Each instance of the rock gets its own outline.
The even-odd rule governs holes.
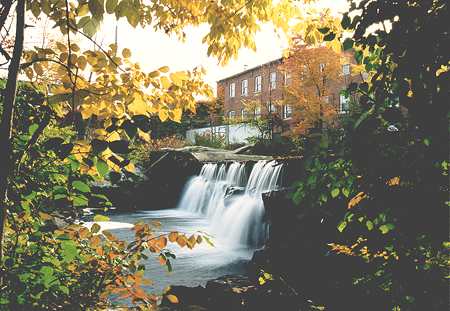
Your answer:
[[[62,218],[57,217],[53,216],[53,218],[49,220],[46,221],[44,226],[41,229],[42,231],[47,232],[52,232],[56,230],[62,230],[68,227],[71,223],[62,219]]]
[[[207,306],[207,299],[205,295],[206,291],[204,287],[200,286],[195,287],[179,286],[171,286],[170,290],[165,294],[164,293],[162,301],[159,307],[168,307],[180,309],[184,309],[190,306],[194,305],[199,306],[203,308]],[[169,295],[173,295],[178,298],[178,303],[174,304],[166,297]],[[201,310],[200,308],[196,310]]]
[[[215,279],[208,281],[206,285],[206,292],[209,299],[208,309],[213,310],[245,310],[246,301],[256,289],[248,277],[226,275]]]

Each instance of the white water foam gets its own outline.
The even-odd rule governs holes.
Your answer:
[[[261,193],[279,188],[279,181],[283,166],[274,161],[260,161],[255,163],[248,179],[245,164],[235,162],[229,165],[223,164],[213,164],[209,163],[204,165],[199,175],[192,177],[186,184],[179,201],[177,210],[200,214],[209,220],[211,229],[219,243],[231,248],[236,248],[248,246],[257,247],[263,245],[263,217],[265,212]]]

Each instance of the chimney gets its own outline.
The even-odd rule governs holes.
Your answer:
[[[248,65],[244,65],[244,71],[246,71],[248,67]]]

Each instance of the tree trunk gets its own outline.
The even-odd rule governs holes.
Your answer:
[[[4,234],[7,214],[8,190],[8,178],[13,172],[14,165],[13,161],[12,136],[12,130],[15,100],[17,89],[19,66],[23,50],[25,17],[25,0],[18,0],[16,10],[16,28],[15,41],[13,55],[8,70],[8,78],[3,105],[3,111],[1,116],[0,133],[0,221],[0,268],[1,272],[0,281],[0,286],[3,284],[3,278]]]

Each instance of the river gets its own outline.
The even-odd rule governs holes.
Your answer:
[[[124,213],[107,212],[102,214],[110,218],[110,221],[99,223],[103,230],[108,230],[121,241],[133,242],[135,232],[130,229],[135,222],[144,221],[144,222],[157,221],[163,224],[157,228],[164,233],[175,231],[189,235],[204,232],[212,236],[213,247],[205,242],[190,249],[180,247],[176,244],[168,244],[167,248],[173,252],[177,258],[171,261],[173,269],[172,276],[167,272],[166,267],[160,264],[155,253],[150,253],[149,259],[140,263],[145,265],[144,276],[154,284],[151,288],[144,285],[144,290],[148,293],[160,294],[168,285],[205,286],[208,281],[224,275],[236,274],[247,275],[246,267],[256,249],[263,246],[264,226],[263,221],[264,209],[261,193],[265,191],[279,188],[282,166],[273,161],[269,162],[260,161],[254,165],[248,173],[245,164],[233,163],[229,165],[205,164],[199,174],[190,178],[180,196],[178,205],[172,209],[149,211],[135,211]],[[130,305],[131,300],[127,299],[118,301],[117,296],[111,298],[113,303]],[[83,219],[89,228],[93,216],[88,216]]]

